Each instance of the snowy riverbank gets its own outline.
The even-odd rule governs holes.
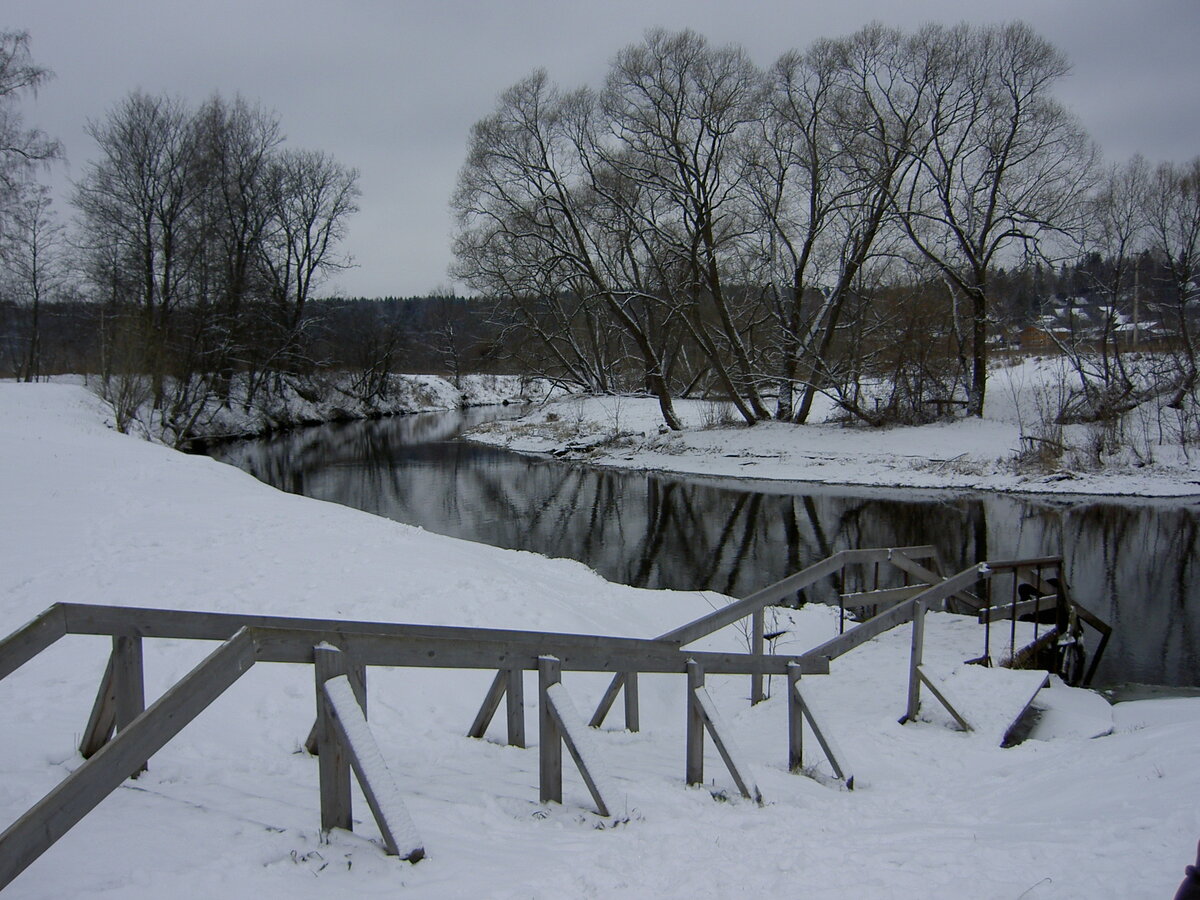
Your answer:
[[[804,680],[857,774],[854,792],[786,771],[785,713],[779,696],[750,709],[744,679],[709,678],[710,690],[753,769],[767,805],[714,801],[707,790],[683,787],[683,683],[678,676],[646,676],[641,687],[643,732],[603,731],[594,741],[622,795],[618,827],[595,816],[579,775],[567,763],[563,806],[537,804],[537,753],[462,737],[492,678],[488,672],[371,669],[371,723],[430,856],[414,867],[383,856],[362,797],[356,798],[356,832],[319,841],[316,760],[299,751],[313,714],[312,671],[302,666],[259,665],[151,761],[149,772],[118,790],[6,889],[5,898],[327,898],[336,895],[462,898],[817,896],[821,897],[978,898],[1167,897],[1179,883],[1200,835],[1199,700],[1155,700],[1121,704],[1056,728],[1055,737],[1001,750],[991,732],[959,733],[930,707],[930,720],[901,727],[909,635],[903,627],[835,661],[832,674]],[[605,582],[580,564],[460,542],[337,506],[276,492],[235,469],[112,432],[102,404],[78,386],[4,384],[0,386],[0,462],[5,540],[0,543],[0,632],[8,633],[56,601],[491,626],[650,636],[698,616],[725,599],[716,595],[636,590]],[[6,826],[80,763],[76,747],[108,654],[104,638],[68,637],[1,682],[0,813]],[[979,647],[968,619],[931,614],[925,657],[932,671],[948,674]],[[212,647],[147,641],[147,694],[153,700]],[[837,622],[829,609],[811,608],[782,618],[778,652],[801,652],[834,633]],[[966,710],[987,722],[1011,672],[972,668]],[[607,679],[567,673],[563,682],[580,708],[594,705]],[[712,789],[730,793],[733,786],[710,745],[706,771]],[[743,637],[729,628],[704,646],[738,649]],[[536,693],[528,682],[526,715],[532,724]],[[1076,692],[1057,686],[1052,692],[1068,701]]]
[[[64,376],[53,379],[58,383],[84,384],[106,401],[114,419],[124,431],[172,446],[260,436],[300,426],[472,407],[544,400],[552,389],[546,380],[512,375],[468,374],[453,380],[434,375],[412,374],[380,374],[369,379],[347,373],[327,373],[301,377],[281,375],[251,391],[245,376],[234,378],[226,403],[200,385],[183,392],[174,382],[167,385],[165,406],[157,409],[152,405],[149,381],[141,376],[121,376],[106,380],[98,376]]]
[[[1200,447],[1159,411],[1129,417],[1118,440],[1102,425],[1055,426],[1037,411],[1056,371],[1040,360],[1030,360],[994,371],[984,418],[885,428],[830,424],[835,411],[829,400],[820,401],[810,424],[798,426],[766,421],[751,428],[734,421],[729,405],[697,400],[676,402],[676,410],[686,425],[682,432],[663,429],[656,399],[643,397],[567,397],[536,407],[524,418],[487,424],[469,437],[515,450],[587,461],[591,464],[715,476],[872,486],[969,489],[1028,493],[1170,497],[1200,496]]]

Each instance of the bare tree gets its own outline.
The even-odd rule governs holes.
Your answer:
[[[971,365],[966,387],[968,415],[982,416],[987,379],[990,274],[1010,250],[1034,255],[1044,252],[1046,242],[1070,231],[1077,223],[1081,202],[1089,187],[1095,152],[1079,122],[1049,94],[1055,82],[1067,73],[1068,65],[1063,54],[1021,22],[998,26],[927,26],[911,45],[933,82],[927,140],[917,149],[917,173],[897,199],[897,210],[913,243],[969,305]]]
[[[899,31],[874,24],[845,40],[816,42],[806,53],[786,53],[772,68],[771,114],[765,122],[750,184],[764,224],[760,234],[777,325],[779,345],[778,417],[803,423],[808,417],[816,393],[830,383],[829,359],[834,339],[866,265],[892,249],[878,243],[891,219],[894,197],[915,165],[915,146],[923,124],[929,80],[911,53],[910,42]],[[803,388],[798,406],[792,405],[796,387]]]
[[[30,36],[25,31],[0,31],[0,235],[4,230],[6,216],[15,208],[37,167],[61,158],[61,145],[37,129],[25,127],[18,104],[25,95],[33,93],[52,77],[50,70],[34,63],[29,51]]]
[[[698,33],[651,30],[642,43],[625,48],[615,57],[603,96],[603,108],[615,143],[603,158],[620,180],[637,187],[623,195],[637,202],[621,207],[661,299],[680,317],[739,413],[749,423],[771,417],[760,394],[761,378],[749,338],[755,312],[746,305],[751,295],[730,282],[729,273],[744,268],[736,259],[747,251],[754,220],[742,186],[746,172],[741,145],[762,115],[763,78],[740,47],[713,48]]]
[[[679,429],[652,318],[647,313],[646,292],[616,277],[621,268],[623,222],[607,217],[613,208],[595,188],[605,174],[596,150],[598,143],[595,96],[585,90],[563,96],[540,70],[503,93],[495,113],[473,126],[467,160],[462,168],[453,202],[460,228],[455,242],[456,276],[487,296],[528,298],[568,323],[575,320],[562,305],[563,298],[600,311],[628,336],[640,357],[648,388],[657,396],[665,423]],[[550,345],[551,351],[586,377],[598,369],[589,335],[569,327]],[[526,316],[527,323],[536,324],[537,317]]]
[[[1194,398],[1199,379],[1195,327],[1197,301],[1200,297],[1200,156],[1185,164],[1163,164],[1157,167],[1150,180],[1146,204],[1147,233],[1151,250],[1162,267],[1165,292],[1169,299],[1162,312],[1173,326],[1179,347],[1171,380],[1172,396],[1168,404],[1179,409],[1188,397]]]
[[[264,243],[263,262],[271,274],[277,301],[289,310],[286,324],[292,329],[298,327],[314,288],[329,274],[348,267],[352,262],[339,253],[339,244],[345,236],[348,218],[356,211],[359,194],[357,170],[346,168],[325,152],[287,148],[275,155],[270,169],[269,180],[272,211],[271,238]]]
[[[54,216],[48,189],[42,186],[26,190],[26,197],[18,203],[13,213],[11,226],[0,241],[0,253],[6,264],[6,286],[14,299],[28,310],[27,330],[24,348],[17,366],[18,377],[26,382],[37,381],[43,373],[42,335],[41,320],[43,304],[56,298],[63,288],[66,278],[66,264],[63,229]]]

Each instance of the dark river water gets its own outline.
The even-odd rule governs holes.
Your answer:
[[[218,446],[208,452],[281,489],[352,506],[435,532],[495,545],[580,560],[613,581],[649,588],[710,589],[741,597],[844,548],[932,544],[938,548],[944,570],[953,573],[978,560],[1063,554],[1074,597],[1113,625],[1115,631],[1096,677],[1096,685],[1130,682],[1200,686],[1200,574],[1197,570],[1200,503],[1186,500],[1119,502],[1106,498],[1059,499],[707,479],[604,469],[530,457],[456,439],[463,426],[498,415],[493,409],[458,413],[439,413],[310,428],[265,439]],[[831,579],[808,599],[837,601]]]

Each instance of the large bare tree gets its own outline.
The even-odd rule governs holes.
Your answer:
[[[989,277],[1008,253],[1044,254],[1048,242],[1075,229],[1091,181],[1095,152],[1079,121],[1052,96],[1054,85],[1070,68],[1063,54],[1024,23],[989,26],[926,26],[911,44],[914,58],[932,81],[927,137],[918,147],[916,175],[897,196],[897,210],[913,243],[969,307],[971,364],[966,383],[967,414],[981,417],[986,394],[990,310]]]

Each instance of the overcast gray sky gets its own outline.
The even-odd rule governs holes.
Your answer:
[[[326,286],[326,292],[369,296],[421,294],[449,281],[451,220],[447,206],[472,123],[490,112],[501,90],[540,66],[562,85],[600,84],[612,55],[652,27],[693,28],[717,44],[740,43],[764,66],[788,49],[802,49],[815,38],[847,35],[874,19],[910,29],[927,22],[989,22],[1023,19],[1066,52],[1074,69],[1059,91],[1112,161],[1140,152],[1152,161],[1189,159],[1200,154],[1200,0],[958,0],[782,0],[730,2],[711,0],[512,0],[502,3],[317,0],[5,0],[0,29],[28,30],[36,61],[53,69],[57,77],[22,108],[27,120],[63,141],[69,164],[56,178],[61,190],[95,151],[83,129],[87,118],[99,119],[132,89],[179,95],[197,103],[215,91],[243,96],[277,113],[290,145],[327,151],[361,172],[361,210],[352,221],[347,247],[358,265]]]

